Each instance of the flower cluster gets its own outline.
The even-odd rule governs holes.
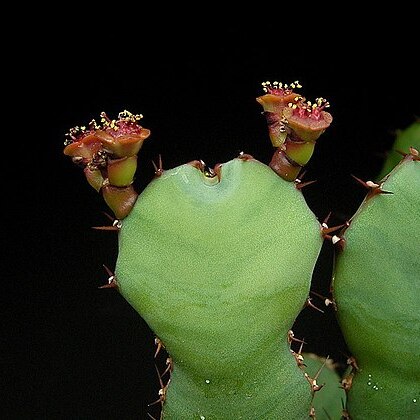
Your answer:
[[[288,84],[267,81],[262,83],[264,94],[256,98],[257,102],[263,107],[268,127],[270,139],[276,150],[270,165],[280,176],[289,181],[294,181],[302,168],[309,160],[312,155],[316,141],[323,132],[328,128],[332,121],[332,116],[326,110],[331,105],[323,98],[317,98],[312,102],[298,94],[294,90],[302,87],[298,80]]]
[[[77,126],[69,130],[66,136],[64,154],[71,157],[74,163],[78,164],[84,168],[84,173],[89,184],[98,191],[102,192],[105,200],[118,218],[126,217],[137,197],[132,185],[137,166],[137,155],[142,146],[145,139],[149,137],[151,131],[144,128],[137,123],[143,118],[141,114],[136,115],[126,110],[118,114],[118,119],[110,119],[104,111],[100,115],[100,123],[93,119],[87,126]]]
[[[299,96],[298,94],[294,92],[294,89],[298,89],[302,87],[297,80],[289,84],[285,84],[276,81],[272,83],[268,81],[262,83],[263,90],[265,93],[265,95],[258,97],[257,100],[263,107],[265,112],[281,113],[285,106]]]
[[[82,160],[85,164],[89,163],[94,157],[96,153],[100,151],[104,152],[108,155],[116,157],[127,157],[136,155],[140,149],[144,141],[150,134],[150,130],[144,128],[137,123],[143,117],[141,114],[135,115],[126,110],[119,113],[117,120],[111,120],[104,111],[100,114],[101,118],[99,125],[94,119],[87,126],[77,126],[69,130],[66,136],[64,154],[76,158],[76,162]]]
[[[312,142],[316,141],[323,132],[328,128],[332,121],[332,115],[324,110],[330,106],[329,102],[323,98],[316,98],[314,102],[308,101],[303,96],[297,96],[292,102],[288,103],[288,108],[283,110],[283,116],[291,130],[303,140]]]

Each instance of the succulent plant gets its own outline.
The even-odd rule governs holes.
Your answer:
[[[418,361],[420,344],[420,285],[419,281],[420,267],[420,161],[418,151],[410,146],[420,142],[420,122],[416,122],[398,135],[394,149],[407,154],[395,166],[392,160],[385,161],[385,171],[392,170],[378,182],[358,180],[368,191],[365,199],[344,229],[336,238],[344,250],[337,255],[333,286],[338,318],[344,335],[353,355],[350,372],[343,380],[343,386],[348,392],[348,412],[356,419],[415,419],[420,418],[420,370]]]
[[[417,150],[412,147],[400,165],[380,183],[361,181],[369,190],[365,202],[351,220],[341,226],[331,228],[317,219],[305,201],[301,189],[312,182],[303,181],[304,169],[315,150],[316,141],[332,122],[328,101],[322,98],[309,101],[294,91],[302,86],[296,81],[289,84],[263,82],[263,94],[255,99],[263,108],[274,153],[268,165],[245,153],[211,168],[199,159],[170,169],[163,169],[161,157],[155,167],[155,176],[139,194],[133,186],[137,168],[137,155],[151,131],[139,125],[142,116],[123,111],[115,121],[102,112],[101,121],[70,129],[63,152],[82,168],[89,184],[101,194],[114,215],[112,225],[96,228],[118,232],[118,257],[114,272],[107,268],[109,279],[104,288],[116,288],[147,323],[155,334],[156,356],[163,347],[167,355],[166,368],[156,368],[161,387],[155,400],[150,403],[149,418],[178,419],[265,419],[348,418],[354,408],[354,418],[383,418],[403,390],[407,398],[392,412],[416,416],[418,407],[416,393],[418,371],[409,367],[409,358],[415,358],[418,334],[409,328],[418,328],[418,300],[409,290],[417,288],[414,276],[420,272],[411,243],[419,243],[418,214],[414,199],[420,185]],[[341,251],[336,264],[333,297],[324,301],[338,306],[340,323],[357,360],[350,357],[352,368],[359,369],[349,393],[354,371],[341,382],[335,372],[324,380],[330,362],[324,359],[316,371],[303,352],[304,341],[292,332],[293,322],[305,306],[314,306],[309,295],[312,276],[324,239],[330,239]],[[370,390],[402,374],[402,384],[378,393],[383,401],[357,402],[368,379]],[[394,276],[385,281],[378,269],[390,261],[390,248],[395,259]],[[404,299],[390,305],[399,287],[405,287]],[[388,219],[394,221],[388,237],[382,233]],[[394,247],[382,248],[384,238],[394,242]],[[344,389],[351,403],[347,408]],[[370,284],[365,277],[378,279]],[[367,356],[358,357],[367,347]],[[397,364],[402,369],[394,374]]]

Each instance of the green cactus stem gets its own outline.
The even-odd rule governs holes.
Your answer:
[[[338,309],[338,319],[350,349],[358,362],[342,383],[348,392],[348,412],[353,419],[420,419],[420,365],[419,361],[420,333],[420,164],[417,150],[412,149],[388,175],[378,183],[369,181],[364,184],[369,190],[365,200],[352,218],[348,227],[342,235],[344,250],[337,256],[333,289]]]
[[[207,419],[241,418],[246,419],[300,419],[308,417],[311,400],[311,389],[289,352],[288,333],[297,315],[304,305],[309,292],[311,274],[322,244],[319,223],[308,208],[300,191],[280,178],[267,166],[256,160],[237,158],[218,166],[219,176],[207,177],[196,162],[165,171],[148,185],[139,197],[131,213],[124,219],[119,236],[119,253],[116,272],[120,292],[146,321],[157,335],[171,357],[172,372],[169,386],[165,383],[160,393],[164,419],[196,418]]]
[[[267,81],[262,83],[265,94],[256,99],[263,107],[267,121],[270,138],[275,151],[269,166],[281,177],[289,181],[293,181],[297,178],[303,167],[307,164],[313,153],[316,141],[332,122],[332,116],[324,110],[331,105],[323,98],[317,98],[314,102],[308,101],[303,97],[293,92],[294,88],[302,88],[298,81],[288,84]]]

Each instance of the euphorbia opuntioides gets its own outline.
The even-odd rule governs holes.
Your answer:
[[[295,337],[291,329],[302,308],[312,304],[309,295],[312,273],[325,237],[342,244],[343,239],[324,223],[320,223],[305,202],[301,189],[307,184],[301,178],[304,167],[314,152],[316,141],[332,122],[328,102],[322,98],[309,101],[293,91],[301,87],[298,81],[288,84],[263,82],[264,95],[258,97],[268,124],[268,132],[274,148],[272,160],[268,165],[245,153],[210,169],[200,159],[165,170],[159,165],[151,182],[139,194],[133,187],[138,151],[151,132],[138,124],[142,116],[123,111],[114,121],[103,112],[100,123],[93,121],[87,126],[70,129],[64,152],[82,167],[90,185],[102,194],[115,216],[112,226],[102,228],[118,231],[119,250],[115,273],[111,272],[107,286],[116,288],[148,324],[156,336],[157,351],[163,346],[168,354],[167,370],[157,370],[161,387],[150,409],[160,405],[162,419],[279,419],[332,418],[324,406],[323,413],[315,413],[316,399],[329,388],[317,382],[319,373],[307,372],[302,350],[303,342]],[[338,412],[336,403],[330,413]],[[344,406],[343,415],[348,416]]]
[[[379,181],[359,181],[368,190],[365,200],[337,238],[342,250],[337,255],[333,286],[333,291],[338,310],[337,314],[344,335],[357,362],[352,364],[351,370],[342,383],[348,394],[348,410],[353,419],[420,419],[420,214],[420,161],[418,150],[409,146],[420,142],[420,123],[416,122],[405,132],[400,133],[394,147],[406,156],[394,167],[390,166],[391,172]],[[392,165],[388,159],[385,165]]]

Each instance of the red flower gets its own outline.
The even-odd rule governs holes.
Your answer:
[[[74,161],[86,164],[91,161],[94,157],[102,148],[102,142],[96,135],[95,130],[87,129],[83,126],[81,127],[77,126],[69,130],[65,144],[64,154],[72,157]]]
[[[70,130],[65,143],[64,154],[72,157],[73,161],[83,166],[85,175],[88,182],[93,188],[102,194],[106,202],[118,218],[123,218],[128,215],[136,200],[137,194],[132,185],[137,166],[137,154],[142,146],[144,141],[150,134],[150,130],[141,127],[138,123],[143,115],[134,115],[126,110],[118,114],[118,120],[111,120],[105,113],[101,113],[101,123],[92,120],[88,127],[78,126]]]
[[[281,114],[284,108],[297,97],[299,96],[297,93],[293,92],[294,89],[302,87],[298,80],[288,85],[276,81],[272,83],[268,81],[262,83],[263,89],[265,95],[256,98],[257,102],[263,106],[265,112],[270,112],[277,113]]]
[[[299,96],[294,99],[294,101],[288,104],[288,108],[284,108],[283,115],[287,121],[287,125],[304,141],[315,142],[323,132],[328,128],[332,121],[332,117],[330,113],[323,110],[329,107],[329,103],[323,98],[316,98],[314,103],[305,100],[305,98]]]
[[[105,149],[109,151],[117,157],[127,157],[136,155],[142,146],[144,141],[150,134],[150,130],[143,128],[137,123],[142,117],[142,115],[134,115],[127,111],[124,111],[118,114],[118,120],[110,120],[105,113],[101,113],[101,122],[103,125],[103,129],[96,130],[96,134],[102,142]]]
[[[142,115],[135,115],[127,111],[124,111],[118,114],[118,120],[110,120],[105,113],[101,113],[101,125],[98,125],[95,120],[91,121],[88,128],[77,126],[69,131],[65,145],[64,154],[76,158],[76,161],[81,161],[86,164],[90,163],[98,152],[102,150],[108,155],[112,155],[117,158],[133,156],[136,155],[142,146],[144,141],[150,134],[150,130],[141,127],[138,122],[142,117]]]

